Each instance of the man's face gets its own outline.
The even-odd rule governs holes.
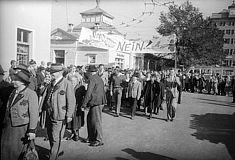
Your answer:
[[[153,76],[151,76],[151,81],[154,82],[155,81],[155,77]]]
[[[104,70],[104,66],[100,66],[99,69],[100,72],[103,72]]]
[[[174,70],[170,70],[170,75],[174,75],[175,71],[174,73]]]
[[[151,76],[151,74],[149,72],[147,75],[147,78],[150,78]]]
[[[15,62],[13,62],[12,65],[14,67],[16,67],[17,63]]]
[[[78,83],[78,81],[76,77],[72,77],[71,81],[73,86],[76,86]]]
[[[62,77],[62,72],[60,71],[61,72],[56,72],[51,74],[52,78],[52,79],[56,79],[60,77],[61,75]]]
[[[15,88],[19,88],[22,84],[23,85],[25,84],[20,81],[14,76],[13,75],[12,79],[13,77],[12,82]]]
[[[137,77],[134,76],[132,79],[134,82],[137,81]]]
[[[160,77],[158,75],[156,78],[157,83],[158,82],[160,82]]]

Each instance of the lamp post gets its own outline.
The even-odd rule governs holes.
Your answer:
[[[179,54],[180,49],[179,46],[179,40],[177,36],[176,46],[176,50],[175,54],[174,67],[176,72],[177,66],[177,58]]]
[[[179,44],[179,40],[180,42],[179,37],[180,27],[176,27],[176,34],[177,40],[175,46],[176,44],[176,52],[175,53],[174,66],[176,72],[177,66],[177,57],[179,54],[179,49],[180,51]]]

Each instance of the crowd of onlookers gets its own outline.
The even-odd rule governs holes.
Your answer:
[[[182,73],[180,70],[176,71],[172,68],[167,70],[157,71],[122,69],[118,67],[107,67],[101,63],[100,65],[78,66],[72,65],[66,66],[49,62],[46,64],[43,60],[39,66],[34,60],[30,60],[28,65],[18,63],[12,59],[9,74],[3,81],[3,76],[5,72],[0,64],[0,92],[1,126],[3,122],[3,134],[5,137],[1,139],[5,151],[2,156],[6,158],[9,156],[17,157],[19,152],[17,148],[22,147],[18,141],[21,136],[26,134],[31,141],[35,138],[36,130],[38,119],[40,119],[39,123],[42,129],[47,129],[47,134],[46,139],[49,139],[51,148],[50,153],[50,159],[57,159],[61,139],[65,130],[64,126],[71,131],[71,136],[67,139],[72,139],[76,141],[80,140],[95,147],[103,145],[102,137],[101,112],[111,112],[113,116],[117,117],[121,116],[125,107],[133,121],[137,110],[144,112],[147,118],[151,119],[153,115],[157,116],[161,110],[166,109],[166,121],[173,121],[176,113],[177,104],[181,104],[181,98],[182,92],[200,93],[226,96],[235,95],[235,88],[234,77],[215,75],[210,75],[194,73]],[[79,129],[84,126],[85,120],[84,110],[89,110],[87,116],[87,121],[88,139],[82,139],[79,135]],[[11,139],[10,135],[14,135],[15,140]],[[15,145],[14,153],[10,154],[9,149],[12,153]],[[235,97],[232,101],[235,102]],[[14,120],[14,126],[12,125]]]
[[[181,75],[181,78],[183,91],[190,92],[195,93],[193,92],[201,93],[219,95],[224,96],[228,96],[232,95],[232,81],[231,76],[224,76],[217,74],[211,75],[207,75],[203,73],[202,74],[196,73],[189,73],[187,74]]]

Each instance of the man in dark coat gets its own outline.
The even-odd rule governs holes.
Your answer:
[[[97,147],[95,146],[100,146],[104,144],[103,142],[102,123],[102,110],[105,103],[106,105],[106,99],[104,87],[104,83],[100,76],[97,73],[97,69],[94,65],[90,65],[88,69],[88,71],[90,74],[89,78],[88,87],[84,100],[82,107],[83,108],[89,108],[89,111],[87,117],[87,123],[88,137],[84,142],[90,143],[90,146]]]
[[[235,76],[234,74],[232,81],[231,80],[231,85],[233,97],[233,103],[235,103]]]
[[[46,69],[44,67],[40,66],[38,69],[38,72],[36,74],[37,82],[37,86],[38,84],[37,89],[38,89],[37,92],[37,94],[44,85],[44,80],[46,75],[45,71],[46,73]]]
[[[183,89],[183,85],[182,87],[183,83],[183,76],[180,70],[179,69],[178,73],[177,77],[178,76],[181,83],[182,84],[177,87],[177,88],[179,92],[178,101],[178,102],[176,103],[181,104],[181,97]]]
[[[4,118],[7,105],[8,100],[11,93],[14,89],[14,86],[13,85],[9,83],[4,80],[3,79],[4,75],[6,71],[5,72],[0,64],[0,138],[2,133],[2,127],[3,129],[2,123]],[[1,148],[0,150],[0,156],[1,154]],[[0,139],[0,144],[1,142],[1,137]]]
[[[160,75],[158,75],[160,74],[156,75],[156,89],[157,87],[156,92],[156,103],[155,101],[156,105],[155,103],[154,113],[158,114],[159,111],[160,110],[158,109],[163,110],[162,104],[165,98],[165,88],[164,83],[160,81],[161,79],[160,80]]]
[[[71,82],[64,78],[62,74],[63,74],[63,66],[60,64],[51,64],[50,72],[52,76],[52,82],[48,86],[44,103],[48,117],[47,126],[47,131],[50,144],[50,160],[55,160],[58,158],[60,149],[61,147],[61,140],[65,130],[65,124],[71,121],[72,121],[72,116],[75,110],[76,101],[74,91],[74,89]]]

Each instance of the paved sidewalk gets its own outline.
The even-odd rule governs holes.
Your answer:
[[[182,100],[182,104],[178,105],[176,115],[176,119],[172,122],[166,122],[166,108],[164,105],[164,111],[161,111],[159,115],[150,120],[141,112],[137,112],[137,117],[133,120],[130,119],[130,115],[126,113],[119,117],[114,117],[112,113],[109,112],[103,113],[104,146],[94,148],[80,142],[68,141],[62,142],[64,154],[58,158],[64,160],[148,160],[228,160],[235,159],[235,104],[231,103],[232,97],[217,96],[193,93],[183,93]],[[37,148],[39,151],[41,159],[46,159],[45,156],[48,152],[49,146],[49,141],[43,141],[43,137],[36,137]],[[87,134],[86,127],[83,127],[80,132],[80,136],[86,138]]]

